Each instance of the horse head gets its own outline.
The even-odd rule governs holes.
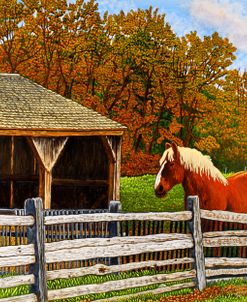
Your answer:
[[[184,177],[184,168],[181,164],[180,160],[180,156],[178,146],[174,143],[170,144],[166,142],[165,151],[160,161],[160,169],[156,177],[156,179],[154,187],[155,193],[157,197],[164,197],[169,190],[174,186],[182,182]]]

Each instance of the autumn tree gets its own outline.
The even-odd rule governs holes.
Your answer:
[[[29,17],[29,11],[26,10],[24,5],[22,2],[15,0],[1,0],[0,3],[0,50],[1,70],[5,72],[17,72],[21,66],[32,58],[38,53],[38,49],[36,47],[36,42],[34,37],[29,29],[25,27],[24,19]]]
[[[177,120],[181,125],[178,135],[185,146],[192,146],[200,137],[196,132],[198,129],[197,124],[202,120],[206,119],[208,115],[215,114],[214,110],[217,100],[218,87],[228,72],[228,68],[231,64],[235,57],[234,55],[235,47],[225,38],[221,38],[216,32],[211,36],[199,37],[196,32],[192,32],[181,38],[179,43],[173,47],[173,56],[171,72],[172,72],[174,86],[176,91],[176,100],[178,105],[174,112]]]
[[[164,20],[165,16],[159,14],[157,10],[150,9],[146,10],[131,11],[126,14],[122,12],[117,15],[111,15],[107,17],[106,27],[111,38],[111,56],[106,65],[104,70],[109,70],[105,83],[101,80],[99,84],[102,101],[109,115],[114,117],[129,126],[128,139],[128,145],[131,150],[133,146],[137,152],[142,147],[147,153],[151,153],[153,138],[153,131],[158,119],[161,119],[160,115],[160,110],[165,112],[164,96],[158,90],[159,83],[156,81],[158,76],[160,66],[166,63],[167,54],[175,36],[170,27]]]
[[[167,22],[164,14],[160,14],[158,9],[132,10],[126,13],[110,14],[106,12],[100,15],[97,2],[93,0],[88,1],[84,0],[69,1],[65,0],[0,0],[0,58],[1,70],[5,72],[17,72],[32,79],[40,84],[99,112],[129,127],[124,135],[123,148],[123,158],[125,173],[137,173],[156,172],[152,169],[157,165],[159,154],[163,152],[165,141],[175,141],[181,145],[196,147],[202,151],[220,158],[222,153],[221,163],[234,160],[229,155],[231,149],[245,161],[246,147],[246,74],[228,70],[234,59],[235,47],[225,38],[220,37],[217,33],[201,38],[194,31],[180,38],[176,36]]]
[[[201,133],[207,140],[198,143],[198,147],[203,150],[207,151],[208,146],[210,146],[209,140],[214,143],[213,153],[211,152],[213,158],[223,170],[225,168],[236,170],[242,169],[246,166],[247,156],[247,126],[246,122],[247,116],[247,77],[246,72],[242,73],[236,70],[229,71],[222,84],[217,100],[217,106],[215,106],[215,113],[207,116],[207,118],[201,125]]]

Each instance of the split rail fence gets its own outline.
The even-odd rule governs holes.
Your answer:
[[[12,229],[25,227],[27,239],[25,244],[11,245],[0,247],[0,267],[27,267],[27,270],[0,278],[0,288],[8,288],[26,284],[30,286],[30,294],[0,299],[5,302],[14,301],[49,301],[93,294],[124,290],[138,287],[141,291],[130,296],[148,293],[157,294],[185,288],[196,287],[202,290],[210,280],[223,277],[247,276],[247,259],[238,257],[205,257],[204,249],[210,247],[236,247],[247,248],[247,230],[207,232],[202,233],[201,219],[224,222],[247,224],[247,214],[240,214],[228,212],[200,210],[198,196],[191,196],[188,200],[188,211],[172,213],[102,213],[50,216],[45,216],[42,207],[42,202],[39,198],[25,200],[25,216],[0,215],[0,225],[7,228],[10,234]],[[66,288],[47,290],[47,281],[62,278],[69,278],[90,275],[98,276],[138,270],[151,269],[158,273],[151,275],[104,282],[99,284],[80,285]],[[145,235],[143,230],[137,237],[135,234],[122,236],[121,224],[135,221],[188,222],[189,233],[164,233]],[[67,226],[71,233],[78,233],[74,225],[82,225],[97,224],[101,229],[103,224],[112,224],[111,231],[103,232],[98,230],[102,237],[93,237],[97,230],[87,230],[92,236],[83,238],[76,238],[68,236],[67,238],[58,238],[58,241],[48,242],[49,235],[59,234],[60,226]],[[162,260],[156,254],[178,251],[189,251],[189,253],[173,253],[173,258]],[[186,269],[167,272],[166,267],[174,266],[179,269],[179,265],[188,265]],[[92,265],[77,267],[77,261],[87,261]],[[121,296],[116,296],[106,299],[96,301],[117,301]],[[149,285],[158,285],[155,289],[145,290],[140,289]],[[76,265],[67,267],[59,265],[64,262],[74,263]],[[95,259],[109,259],[112,261],[95,261]],[[128,261],[123,257],[128,257],[135,261]],[[129,298],[126,295],[120,298]],[[139,255],[137,261],[135,255]]]

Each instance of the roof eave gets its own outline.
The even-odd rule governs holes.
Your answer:
[[[122,127],[124,128],[117,129],[119,128],[113,129],[31,129],[33,128],[26,129],[4,128],[0,128],[0,136],[20,136],[41,137],[54,137],[81,136],[122,136],[127,128]]]

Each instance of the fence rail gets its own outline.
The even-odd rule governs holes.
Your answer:
[[[76,213],[72,211],[67,215],[61,211],[59,216],[48,215],[41,209],[42,201],[38,199],[30,199],[25,202],[25,210],[21,212],[23,216],[7,215],[2,215],[0,224],[8,229],[8,234],[15,234],[14,227],[25,228],[26,243],[22,244],[5,246],[0,247],[0,267],[25,266],[30,268],[23,274],[0,278],[0,288],[6,288],[25,284],[30,286],[30,294],[22,296],[0,299],[0,301],[46,301],[119,290],[156,284],[157,285],[175,281],[179,283],[139,292],[138,295],[145,293],[160,293],[185,288],[196,287],[201,290],[206,286],[206,282],[220,277],[247,276],[247,259],[238,257],[206,257],[204,251],[207,247],[239,246],[244,249],[247,244],[247,230],[239,230],[202,232],[201,223],[201,217],[205,220],[214,220],[247,223],[247,215],[228,212],[200,210],[198,197],[193,196],[188,199],[189,210],[177,213],[110,213],[106,210],[102,213]],[[158,274],[105,282],[101,284],[90,284],[54,290],[47,290],[47,280],[54,280],[60,278],[69,278],[90,275],[100,276],[145,269],[155,269]],[[139,230],[138,235],[134,232],[129,230],[129,223],[135,224],[135,221],[140,222],[145,226],[146,221],[158,224],[168,221],[188,223],[189,232],[163,233],[161,228],[157,234],[146,234],[146,230]],[[85,267],[63,267],[57,264],[67,261],[76,263],[82,261],[92,261],[92,265]],[[164,267],[179,267],[188,266],[186,270],[167,273]],[[108,258],[115,260],[111,262],[94,263],[93,259],[105,259]],[[170,252],[170,259],[161,259],[158,255]],[[122,222],[128,231],[123,234]],[[127,261],[120,261],[121,257],[129,257]],[[106,300],[113,301],[120,297],[113,297]],[[62,236],[65,227],[67,236]],[[135,256],[139,256],[138,261],[133,261]],[[81,232],[85,226],[84,237]],[[95,226],[90,230],[90,224]],[[125,295],[120,298],[130,297]],[[189,249],[190,255],[186,254]]]

